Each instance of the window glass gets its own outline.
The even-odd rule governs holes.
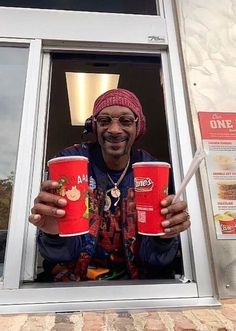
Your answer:
[[[121,0],[117,1],[105,0],[81,0],[77,1],[73,0],[34,0],[36,1],[26,0],[21,1],[13,0],[0,1],[0,6],[15,7],[34,8],[49,9],[66,10],[81,11],[100,12],[119,13],[130,14],[153,15],[159,15],[157,7],[156,0]]]
[[[28,48],[0,47],[0,120],[0,138],[1,142],[0,147],[0,201],[0,278],[2,275],[6,242],[9,218],[12,192],[14,181],[17,150],[23,103],[28,55]]]

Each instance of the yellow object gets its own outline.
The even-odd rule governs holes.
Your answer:
[[[109,272],[109,269],[105,268],[91,268],[89,267],[87,271],[87,278],[91,280],[95,280],[97,279],[101,276]]]
[[[88,219],[89,217],[89,201],[88,194],[85,199],[85,203],[86,209],[84,215],[83,213],[83,217]]]
[[[214,220],[217,221],[231,221],[235,218],[231,215],[233,214],[229,211],[228,211],[223,214],[217,214],[214,216]]]

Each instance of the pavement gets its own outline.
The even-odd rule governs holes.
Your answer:
[[[176,309],[169,310],[117,312],[113,311],[91,312],[56,313],[40,314],[26,314],[0,315],[0,330],[3,331],[181,331],[185,330],[190,331],[196,330],[201,331],[236,331],[236,299],[221,300],[222,306],[218,308],[186,309],[182,310]]]

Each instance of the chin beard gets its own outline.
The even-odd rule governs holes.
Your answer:
[[[131,151],[131,147],[130,146],[126,144],[126,145],[121,147],[117,149],[114,148],[114,150],[110,145],[109,148],[105,148],[104,151],[107,154],[111,155],[112,157],[119,158],[125,155],[129,155]]]

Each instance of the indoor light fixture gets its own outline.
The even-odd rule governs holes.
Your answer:
[[[66,79],[68,95],[71,120],[72,125],[83,125],[86,119],[91,116],[94,102],[98,96],[110,89],[117,88],[119,80],[119,74],[94,73],[70,72],[66,72]]]

